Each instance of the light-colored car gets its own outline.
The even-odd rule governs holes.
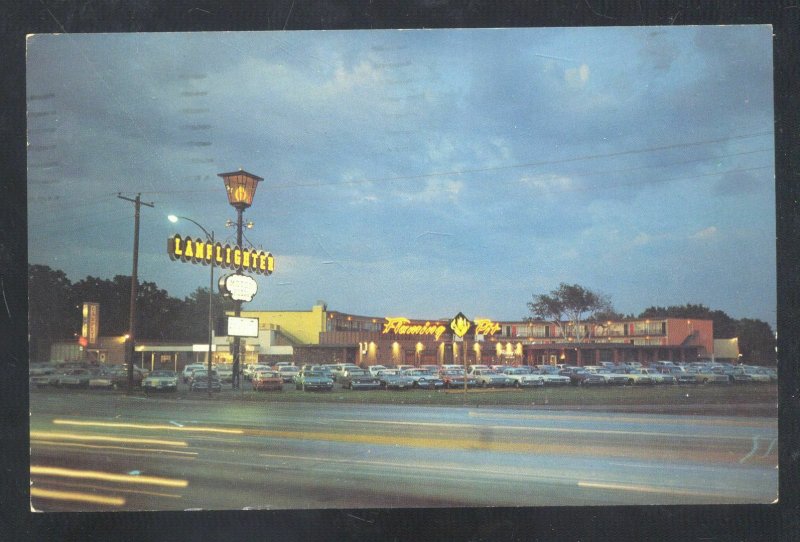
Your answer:
[[[741,366],[735,368],[733,372],[735,376],[740,374],[749,375],[752,382],[763,383],[768,383],[772,381],[770,374],[764,368],[752,366]]]
[[[730,378],[726,375],[714,372],[713,370],[706,366],[696,366],[688,368],[687,372],[693,375],[695,378],[696,383],[705,384],[717,384],[730,383]]]
[[[332,376],[335,381],[339,382],[342,376],[348,371],[352,370],[361,369],[357,365],[348,363],[340,363],[335,365],[332,369]]]
[[[177,391],[178,377],[174,371],[170,370],[157,370],[150,373],[147,377],[142,380],[142,387],[145,392],[150,391]]]
[[[459,366],[455,366],[455,368],[446,368],[439,371],[439,376],[444,382],[445,388],[456,388],[463,389],[465,378],[467,387],[473,387],[477,385],[476,379],[470,375],[466,375],[462,368]]]
[[[182,372],[182,379],[184,383],[188,383],[192,374],[194,370],[201,369],[199,370],[207,369],[207,364],[197,363],[195,364],[189,364],[185,366]],[[213,370],[213,364],[212,367]]]
[[[382,371],[389,369],[383,365],[373,365],[368,367],[368,369],[369,373],[373,376],[378,376],[378,374]]]
[[[246,380],[252,380],[253,376],[258,372],[263,371],[268,371],[272,370],[270,366],[262,364],[249,364],[243,371],[243,375]]]
[[[283,380],[284,383],[290,383],[294,382],[294,377],[300,372],[298,367],[291,365],[285,365],[277,367],[277,371]]]
[[[51,375],[50,385],[58,386],[81,387],[88,387],[89,381],[93,375],[88,369],[69,369],[59,374]]]
[[[504,387],[513,385],[513,380],[506,375],[497,372],[488,368],[475,368],[468,373],[475,378],[477,387]]]
[[[228,364],[221,364],[217,366],[217,372],[221,382],[224,383],[231,383],[233,380],[233,369],[232,365]]]
[[[544,386],[544,379],[542,375],[538,374],[532,374],[529,368],[525,367],[508,367],[502,371],[506,376],[512,380],[512,385],[517,388],[528,387],[533,387]]]
[[[632,368],[627,371],[628,383],[630,385],[647,385],[654,384],[655,382],[651,375],[647,373],[647,369],[641,368]]]
[[[644,374],[647,374],[652,379],[653,383],[658,384],[674,384],[676,381],[672,375],[668,373],[664,373],[654,368],[644,368],[639,370]]]
[[[543,379],[545,386],[552,386],[567,385],[571,384],[571,379],[567,376],[559,374],[559,370],[557,367],[547,366],[550,368],[539,369],[531,372],[531,373],[540,375]]]
[[[628,378],[626,374],[620,372],[616,369],[608,368],[597,370],[595,374],[603,377],[608,385],[623,385],[628,383]]]

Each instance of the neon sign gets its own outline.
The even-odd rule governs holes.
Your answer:
[[[168,239],[167,251],[171,260],[207,265],[213,261],[215,266],[236,270],[240,270],[270,275],[274,270],[274,259],[270,252],[252,249],[244,249],[236,245],[206,242],[205,240],[188,237],[184,238],[177,234]]]
[[[410,320],[406,318],[400,317],[393,318],[387,317],[381,333],[386,334],[392,332],[396,334],[407,335],[433,335],[437,341],[446,330],[445,326],[439,323],[432,323],[427,321],[423,324],[412,324]]]
[[[475,327],[475,333],[482,335],[493,335],[498,332],[499,332],[501,328],[500,324],[487,319],[477,319],[474,321]]]

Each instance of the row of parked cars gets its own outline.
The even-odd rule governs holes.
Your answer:
[[[29,376],[30,384],[39,388],[52,387],[92,388],[109,389],[122,389],[128,387],[129,377],[127,365],[88,366],[81,364],[67,364],[61,365],[45,363],[33,363],[29,369]],[[166,370],[157,370],[150,372],[138,366],[133,366],[133,383],[135,387],[140,387],[147,391],[177,391],[178,377],[174,371]]]

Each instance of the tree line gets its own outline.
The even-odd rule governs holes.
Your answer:
[[[51,344],[77,340],[82,329],[82,302],[95,302],[100,304],[100,334],[104,336],[122,336],[128,332],[129,326],[131,276],[116,275],[110,280],[91,276],[73,283],[64,272],[44,265],[28,265],[29,323],[29,351],[31,361],[49,361]],[[199,288],[183,299],[173,297],[154,283],[145,281],[137,285],[136,314],[136,336],[153,341],[208,342],[208,316],[209,288]],[[233,302],[214,292],[212,299],[214,314],[220,315],[226,310],[233,310]]]
[[[547,321],[555,324],[564,336],[571,336],[579,340],[587,337],[585,323],[601,323],[606,321],[639,318],[661,318],[704,319],[713,321],[714,339],[738,338],[739,349],[744,361],[760,364],[774,364],[776,359],[776,338],[769,324],[758,319],[745,318],[735,319],[720,310],[713,310],[701,304],[691,304],[664,307],[654,306],[649,307],[637,315],[624,315],[615,311],[609,296],[591,290],[577,284],[561,283],[558,288],[546,294],[536,294],[527,305],[530,313],[528,320],[535,321]]]

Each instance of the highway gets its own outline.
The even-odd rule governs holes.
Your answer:
[[[673,415],[563,411],[528,408],[479,408],[303,403],[244,402],[233,400],[182,400],[167,396],[143,397],[86,391],[70,393],[35,393],[31,397],[31,507],[40,511],[288,509],[426,507],[772,503],[778,496],[777,420],[773,418]]]

